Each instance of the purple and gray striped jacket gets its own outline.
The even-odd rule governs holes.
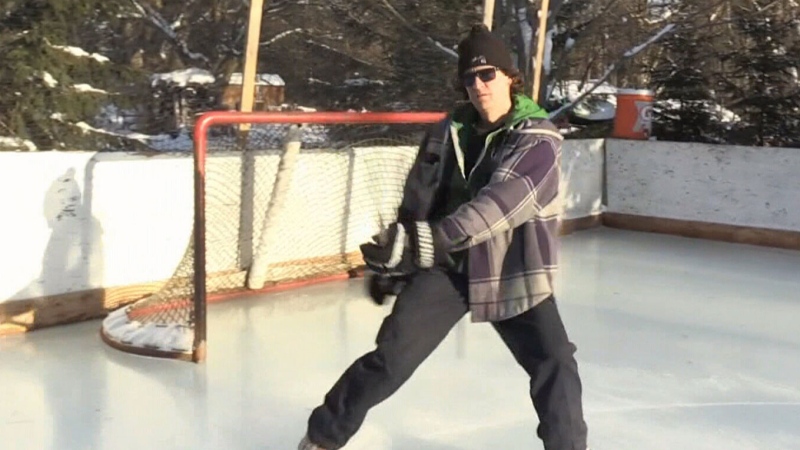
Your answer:
[[[437,237],[449,252],[464,250],[468,251],[469,301],[473,322],[504,320],[528,310],[554,293],[554,276],[558,266],[559,229],[563,202],[560,193],[560,168],[562,136],[551,122],[541,116],[519,120],[503,129],[503,138],[492,140],[484,151],[492,170],[488,183],[473,194],[471,199],[443,218],[431,222]],[[447,118],[425,137],[406,184],[400,214],[418,220],[428,220],[434,216],[437,194],[447,189],[449,180],[442,174],[445,163],[455,157],[463,174],[463,154],[458,142],[458,124]]]

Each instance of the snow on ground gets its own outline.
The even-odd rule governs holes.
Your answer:
[[[284,80],[280,76],[276,74],[269,74],[264,73],[260,74],[256,74],[255,85],[270,86],[284,86],[285,84]],[[232,85],[242,85],[243,76],[241,72],[236,72],[231,74],[227,82]]]
[[[8,137],[0,136],[0,149],[25,150],[30,151],[34,151],[38,150],[37,146],[32,142],[28,140],[21,139],[13,137]]]
[[[616,114],[617,96],[619,88],[605,82],[600,84],[583,100],[575,105],[572,111],[574,115],[584,120],[593,121],[602,121],[613,120]],[[578,80],[567,80],[556,83],[549,99],[558,104],[566,104],[575,100],[590,89],[596,84],[596,80],[589,80],[585,82]],[[729,123],[740,122],[741,118],[733,112],[719,104],[712,101],[701,101],[703,105],[710,114],[722,123]],[[656,96],[654,103],[655,109],[678,109],[683,104],[691,103],[690,101],[671,99],[661,99]]]
[[[196,68],[187,68],[189,69],[180,70],[164,73],[159,73],[155,74],[150,77],[152,86],[160,83],[165,83],[180,86],[186,86],[190,84],[210,84],[215,82],[215,77],[207,70]]]
[[[43,81],[46,86],[52,88],[58,85],[58,81],[48,72],[44,71],[41,76]]]
[[[152,86],[161,83],[174,85],[183,87],[193,84],[213,84],[216,80],[215,76],[207,70],[192,67],[185,69],[170,72],[153,74],[150,78]],[[256,74],[255,85],[281,86],[286,85],[284,81],[278,74]],[[235,72],[230,75],[227,82],[232,85],[242,85],[243,76],[241,72]]]
[[[73,89],[79,92],[87,93],[91,93],[108,94],[106,90],[96,88],[88,84],[82,83],[73,85]]]
[[[52,47],[73,55],[79,57],[87,57],[93,59],[98,62],[102,63],[106,63],[110,61],[110,59],[104,56],[97,53],[90,53],[83,49],[78,47],[73,46],[51,45]]]
[[[693,102],[703,106],[710,114],[722,123],[727,123],[740,122],[742,118],[732,111],[714,102],[705,100],[703,101],[692,101],[671,99],[659,100],[661,99],[655,101],[655,107],[656,111],[666,109],[675,110],[679,109],[682,105],[691,105]]]

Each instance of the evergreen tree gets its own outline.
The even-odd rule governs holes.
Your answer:
[[[643,2],[639,0],[550,2],[555,5],[552,62],[552,80],[594,80],[608,75],[607,82],[620,87],[655,87],[661,99],[669,99],[655,120],[656,134],[665,139],[716,141],[721,132],[714,107],[723,102],[743,119],[736,131],[749,139],[738,141],[746,144],[789,145],[800,133],[798,129],[798,9],[793,0]],[[80,123],[102,127],[97,118],[107,105],[137,110],[154,103],[148,75],[190,68],[208,69],[221,84],[232,71],[242,71],[249,2],[238,0],[6,0],[0,3],[0,135],[32,140],[40,148],[89,149],[120,148],[107,134],[82,131]],[[321,2],[271,0],[264,5],[258,72],[279,74],[286,81],[286,102],[323,109],[448,109],[456,98],[451,86],[456,67],[451,50],[474,22],[481,20],[481,0],[332,0]],[[531,62],[524,57],[538,2],[504,0],[496,3],[495,28],[519,54],[521,67]],[[621,56],[669,24],[680,24],[678,34],[648,47],[629,61],[621,62]],[[145,126],[140,132],[156,133]]]
[[[114,49],[116,22],[120,11],[117,2],[109,0],[83,0],[79,2],[63,0],[20,0],[8,6],[0,21],[0,54],[4,55],[0,76],[4,85],[0,92],[0,134],[30,140],[40,149],[97,148],[108,142],[108,136],[89,131],[84,125],[92,125],[102,106],[112,101],[124,104],[126,88],[131,79],[131,72],[105,55]]]
[[[725,54],[722,59],[729,63],[730,70],[724,79],[725,89],[733,100],[733,108],[743,120],[737,128],[737,139],[746,144],[777,146],[800,145],[800,85],[797,74],[800,63],[800,38],[797,33],[800,25],[797,15],[784,14],[779,8],[765,8],[769,2],[754,0],[755,10],[742,7],[734,10],[734,27],[741,36],[740,45]]]
[[[713,55],[708,46],[710,36],[705,35],[694,28],[682,27],[662,44],[662,52],[659,59],[650,71],[651,85],[655,91],[657,100],[654,110],[654,135],[663,140],[702,142],[718,142],[720,138],[720,123],[714,113],[716,101],[713,91],[712,69]],[[693,7],[680,12],[683,16],[696,14]]]

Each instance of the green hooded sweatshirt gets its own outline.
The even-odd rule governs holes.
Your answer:
[[[491,153],[493,139],[500,133],[508,130],[526,120],[533,119],[545,119],[549,117],[547,111],[534,102],[530,97],[517,93],[513,98],[512,110],[502,125],[487,135],[482,151],[474,158],[474,166],[469,174],[465,173],[466,152],[469,146],[469,140],[474,134],[473,128],[480,119],[479,114],[471,103],[457,109],[453,112],[450,128],[459,169],[453,170],[443,213],[445,215],[452,213],[461,205],[471,200],[476,193],[487,184],[497,163],[485,156]],[[466,256],[467,250],[451,254],[452,266],[459,272],[466,273]]]
[[[516,94],[513,98],[512,111],[501,126],[487,135],[482,152],[475,159],[474,167],[469,175],[465,173],[465,160],[470,138],[474,133],[473,128],[480,119],[479,113],[471,103],[463,106],[455,110],[452,115],[451,132],[459,170],[454,170],[451,181],[446,210],[447,215],[467,201],[488,182],[494,167],[490,162],[490,158],[484,158],[494,139],[499,133],[508,130],[525,120],[534,119],[545,119],[549,117],[547,111],[536,103],[528,96],[521,94]]]

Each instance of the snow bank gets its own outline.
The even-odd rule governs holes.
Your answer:
[[[276,74],[257,74],[256,77],[255,85],[264,86],[284,86],[285,84],[284,80],[280,76]],[[227,82],[232,85],[241,85],[243,80],[243,74],[239,72],[236,72],[231,74]]]
[[[21,150],[34,151],[38,150],[37,146],[32,142],[28,140],[11,137],[6,137],[0,136],[0,149],[10,149]]]
[[[152,87],[160,83],[170,84],[183,87],[192,84],[210,84],[215,82],[215,77],[207,70],[196,68],[190,68],[182,70],[178,70],[171,72],[153,74],[150,78]]]
[[[87,57],[95,60],[100,63],[105,63],[110,62],[110,59],[104,56],[97,53],[90,53],[79,47],[71,46],[52,45],[52,47],[73,55],[77,57]]]

